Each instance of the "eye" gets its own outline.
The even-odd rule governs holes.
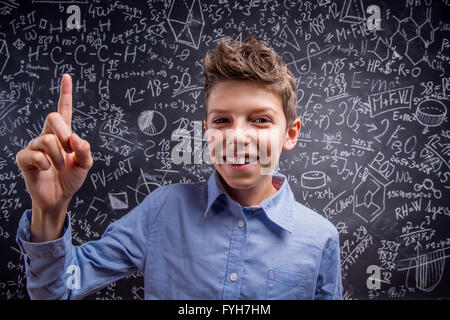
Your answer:
[[[219,118],[217,119],[216,119],[212,122],[216,124],[221,124],[226,122],[229,121],[225,118]]]
[[[266,117],[259,117],[253,120],[258,123],[263,123],[270,122],[270,119]]]

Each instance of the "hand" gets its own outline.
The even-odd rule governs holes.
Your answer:
[[[22,172],[25,179],[26,185],[33,202],[33,209],[38,208],[41,212],[56,213],[66,209],[75,192],[81,187],[93,163],[89,143],[71,131],[72,111],[72,81],[70,75],[66,74],[62,77],[58,111],[47,115],[42,132],[37,138],[31,140],[25,149],[20,150],[16,156],[17,163]]]

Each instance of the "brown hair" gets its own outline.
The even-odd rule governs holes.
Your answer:
[[[203,64],[203,74],[205,78],[204,95],[205,112],[207,107],[207,100],[214,86],[221,81],[228,80],[248,80],[255,81],[264,85],[269,90],[280,95],[282,99],[283,109],[287,123],[287,129],[297,117],[297,90],[295,77],[275,51],[268,47],[268,43],[261,40],[257,40],[253,35],[248,37],[242,42],[235,42],[229,37],[222,39],[218,46],[212,51],[206,54]]]

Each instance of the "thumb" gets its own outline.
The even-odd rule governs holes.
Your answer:
[[[88,170],[92,167],[93,161],[91,153],[90,146],[89,142],[85,140],[80,138],[77,134],[72,132],[70,139],[70,144],[75,153],[73,157],[74,164],[79,166],[84,169]]]

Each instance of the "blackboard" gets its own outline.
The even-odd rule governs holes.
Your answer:
[[[47,114],[56,110],[62,73],[71,73],[74,85],[73,130],[91,143],[94,163],[83,186],[74,197],[69,208],[73,225],[73,245],[100,238],[108,225],[128,212],[160,185],[206,181],[214,168],[205,164],[174,164],[169,155],[178,142],[171,140],[171,134],[177,127],[192,133],[192,148],[206,148],[200,120],[204,119],[202,59],[224,36],[243,41],[249,34],[266,41],[284,60],[297,79],[298,91],[298,115],[302,122],[298,146],[281,156],[278,170],[286,175],[297,200],[331,221],[339,231],[344,299],[450,299],[450,215],[449,204],[450,132],[447,109],[450,91],[450,2],[446,0],[403,0],[399,1],[327,0],[254,0],[90,1],[38,0],[23,2],[2,0],[0,8],[0,299],[28,299],[22,254],[14,239],[23,210],[32,206],[14,156],[40,133]],[[144,295],[142,274],[135,273],[90,295],[85,299],[142,299]]]

